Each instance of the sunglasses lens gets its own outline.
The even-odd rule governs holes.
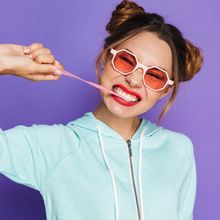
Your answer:
[[[163,88],[166,83],[168,79],[166,73],[163,71],[157,68],[151,68],[149,69],[148,69],[144,77],[145,84],[150,87],[156,90],[159,89]]]
[[[113,63],[114,61],[114,65],[116,69],[123,73],[125,73],[125,74],[133,71],[137,63],[135,57],[129,53],[125,51],[121,51],[117,53],[115,57]]]

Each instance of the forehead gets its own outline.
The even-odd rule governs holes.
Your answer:
[[[160,39],[156,36],[156,34],[149,32],[141,32],[128,40],[117,48],[119,49],[124,48],[129,50],[134,53],[139,61],[140,62],[145,65],[150,66],[155,65],[160,67],[170,72],[172,71],[172,52],[170,46],[164,41]]]

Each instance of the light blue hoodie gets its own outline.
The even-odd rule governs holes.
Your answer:
[[[126,141],[116,132],[103,122],[95,118],[93,113],[89,112],[82,117],[65,125],[34,125],[30,127],[19,126],[5,131],[0,130],[0,172],[14,181],[28,186],[40,191],[45,203],[47,218],[49,220],[144,220],[191,220],[194,205],[196,182],[196,174],[192,144],[190,140],[184,135],[161,128],[143,118],[140,126],[130,141]]]

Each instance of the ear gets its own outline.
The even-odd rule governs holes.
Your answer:
[[[163,98],[169,94],[171,92],[172,92],[174,87],[172,86],[168,86],[165,90],[161,95],[159,99],[159,100]]]
[[[106,62],[105,61],[101,61],[100,68],[101,66],[101,70],[103,70],[105,66]]]
[[[101,73],[97,74],[98,84],[101,84],[101,75],[100,74]]]

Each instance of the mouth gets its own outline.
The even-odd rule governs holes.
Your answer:
[[[116,93],[120,95],[120,97],[115,97],[117,96],[112,95],[114,99],[120,103],[121,104],[129,106],[134,105],[141,101],[141,95],[140,95],[137,93],[129,90],[124,86],[120,84],[115,84],[114,86],[113,84],[112,90]]]

